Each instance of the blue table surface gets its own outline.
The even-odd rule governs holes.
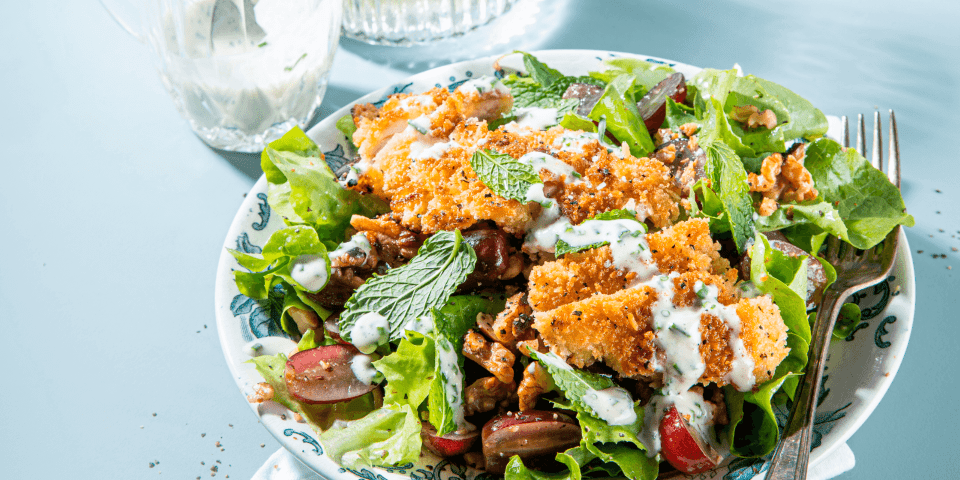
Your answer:
[[[279,446],[257,421],[229,374],[216,334],[213,304],[214,273],[228,227],[244,196],[261,173],[257,155],[227,154],[209,149],[191,133],[160,84],[147,49],[125,34],[96,2],[8,2],[0,35],[0,137],[3,141],[0,236],[0,324],[6,347],[1,358],[8,377],[0,391],[0,478],[207,478],[216,464],[219,477],[248,478]],[[404,50],[341,42],[321,114],[326,115],[366,93],[449,60],[520,49],[601,49],[649,54],[702,66],[727,68],[738,62],[744,70],[790,87],[826,112],[842,116],[895,108],[899,119],[904,196],[917,224],[907,231],[917,268],[917,308],[910,346],[896,380],[877,409],[850,441],[858,466],[840,478],[960,478],[956,369],[960,323],[956,312],[960,263],[960,194],[957,137],[960,127],[959,3],[928,1],[784,1],[595,2],[563,0],[544,3],[523,32],[500,44],[469,40],[467,46]]]

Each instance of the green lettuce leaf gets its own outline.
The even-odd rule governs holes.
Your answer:
[[[620,75],[607,85],[598,101],[589,114],[589,118],[595,121],[605,120],[607,128],[617,139],[628,144],[632,155],[636,157],[643,157],[654,150],[653,142],[638,111],[633,94],[636,78],[632,75]]]
[[[371,217],[390,210],[383,201],[372,195],[362,195],[357,192],[343,188],[337,181],[335,175],[326,163],[318,146],[298,127],[294,127],[281,138],[269,144],[261,156],[261,166],[268,181],[268,202],[275,212],[281,216],[287,225],[308,225],[316,229],[321,239],[336,244],[344,240],[344,234],[349,225],[350,218],[355,214]]]
[[[343,424],[335,424],[319,437],[327,455],[336,462],[346,467],[356,469],[379,465],[396,465],[415,462],[419,459],[422,443],[420,435],[421,423],[415,411],[409,406],[385,406],[370,413],[360,419]]]
[[[838,142],[828,139],[820,139],[809,144],[806,150],[805,166],[810,173],[823,200],[835,206],[846,226],[848,242],[857,248],[868,249],[880,242],[896,225],[914,226],[914,218],[906,213],[903,199],[898,189],[888,180],[884,174],[871,166],[868,161],[854,149],[843,150]]]
[[[349,341],[352,327],[361,316],[369,312],[377,312],[390,320],[390,340],[398,340],[402,337],[407,325],[426,315],[433,309],[442,306],[456,289],[475,268],[476,254],[458,231],[440,231],[424,242],[417,254],[408,264],[388,271],[385,275],[372,277],[359,287],[347,302],[339,320],[341,335]]]
[[[357,129],[355,122],[351,113],[349,113],[338,119],[336,123],[336,127],[340,132],[344,134],[346,138],[350,141],[351,145],[353,145],[353,135]]]
[[[509,155],[500,153],[494,150],[480,149],[475,152],[470,160],[471,166],[483,184],[495,193],[503,198],[516,200],[525,203],[527,191],[533,184],[544,183],[531,165],[523,163]]]
[[[624,58],[616,58],[603,62],[610,67],[600,72],[590,72],[590,76],[606,83],[621,75],[632,75],[635,79],[635,83],[638,88],[635,97],[637,101],[648,91],[676,71],[667,66],[636,59]]]
[[[770,215],[758,218],[755,223],[758,231],[765,232],[773,231],[804,224],[816,228],[808,229],[809,235],[814,235],[824,231],[847,241],[848,235],[846,226],[839,212],[828,202],[814,200],[797,204],[784,204]],[[804,245],[810,245],[811,241],[800,242]]]
[[[765,236],[758,233],[750,252],[751,260],[751,280],[761,292],[772,296],[788,329],[788,345],[790,352],[777,368],[771,379],[748,392],[740,392],[730,386],[724,387],[730,422],[726,430],[732,453],[742,457],[761,457],[772,451],[779,439],[779,430],[772,404],[774,394],[782,388],[791,397],[796,386],[795,378],[802,374],[807,362],[807,353],[811,339],[810,323],[805,308],[806,282],[806,264],[771,248]]]
[[[406,337],[401,339],[395,352],[373,362],[374,366],[385,375],[386,381],[384,404],[408,405],[417,410],[429,395],[431,400],[428,405],[429,418],[439,432],[448,433],[455,415],[450,401],[446,400],[445,385],[451,380],[440,374],[439,362],[440,356],[436,346],[442,340],[457,354],[459,366],[462,367],[462,340],[467,331],[475,326],[478,313],[497,313],[503,310],[506,299],[501,295],[488,296],[474,295],[453,296],[439,309],[431,310],[435,331],[425,334],[412,331],[406,331]],[[463,385],[454,386],[462,395]]]
[[[286,383],[284,379],[284,375],[287,359],[286,355],[281,353],[273,356],[267,355],[258,356],[246,361],[255,365],[256,370],[273,389],[274,393],[272,400],[286,407],[294,412],[300,413],[299,403],[292,399],[286,387]]]
[[[415,410],[422,404],[429,394],[434,378],[436,356],[434,339],[421,333],[413,331],[408,331],[405,338],[401,339],[395,351],[373,362],[374,367],[383,374],[386,380],[386,385],[384,389],[384,404],[408,405]]]
[[[669,96],[666,100],[665,116],[665,126],[674,130],[678,130],[680,126],[690,123],[700,123],[698,119],[694,116],[694,112],[693,108],[676,102]]]
[[[303,226],[293,226],[278,230],[271,235],[259,255],[243,253],[232,249],[228,249],[241,266],[252,272],[234,271],[234,278],[241,293],[255,299],[265,299],[272,288],[282,280],[298,289],[314,292],[323,289],[308,290],[293,279],[291,275],[292,263],[301,255],[316,255],[324,258],[326,262],[327,275],[329,279],[330,270],[326,247],[314,229]]]

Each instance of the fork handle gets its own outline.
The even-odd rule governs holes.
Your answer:
[[[818,311],[812,337],[807,368],[795,396],[792,411],[777,448],[770,462],[765,480],[806,480],[815,412],[828,348],[833,329],[842,305],[841,299],[846,298],[846,293],[828,287]]]

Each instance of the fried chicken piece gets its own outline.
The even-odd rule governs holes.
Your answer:
[[[455,102],[446,102],[434,111],[416,119],[430,119],[430,131],[426,130],[425,120],[410,120],[424,128],[411,127],[391,133],[388,140],[366,141],[382,146],[371,156],[372,149],[362,149],[358,180],[351,188],[374,194],[388,201],[401,224],[413,231],[429,234],[440,230],[465,229],[480,221],[491,220],[507,232],[517,235],[525,233],[541,210],[539,204],[500,197],[487,187],[474,172],[470,160],[478,149],[489,149],[518,158],[534,151],[548,155],[574,168],[576,178],[559,177],[551,168],[539,169],[538,173],[565,215],[575,224],[604,211],[621,208],[635,209],[640,217],[663,228],[678,217],[679,190],[672,182],[669,169],[658,161],[609,150],[590,134],[555,127],[545,132],[522,127],[504,128],[489,132],[484,121],[465,117]],[[359,127],[354,137],[370,137],[369,132],[387,127],[370,126],[373,119]],[[381,123],[401,109],[388,101],[377,121]]]
[[[464,403],[465,415],[470,416],[476,413],[487,412],[494,409],[498,403],[509,398],[517,388],[517,384],[512,380],[508,383],[501,382],[497,377],[484,377],[477,380],[465,388],[464,395],[465,401]]]
[[[536,311],[546,311],[568,303],[581,300],[596,294],[612,294],[646,278],[637,279],[635,273],[615,267],[610,246],[565,255],[560,259],[533,268],[529,276],[529,301]],[[720,245],[710,238],[708,222],[701,219],[690,219],[646,236],[652,259],[660,271],[681,273],[690,271],[705,272],[723,276],[731,284],[736,281],[736,271],[731,269],[728,261],[719,255]]]
[[[656,368],[660,352],[653,327],[652,308],[660,293],[648,283],[611,294],[598,294],[577,302],[569,303],[547,312],[535,312],[534,326],[550,349],[573,365],[582,368],[600,360],[623,376],[656,380],[661,374]],[[703,272],[688,272],[672,277],[674,295],[671,302],[679,308],[692,305],[697,297],[696,282],[716,286],[719,292],[718,300],[723,305],[733,305],[740,320],[740,337],[746,353],[754,362],[753,373],[758,384],[771,377],[776,367],[789,351],[786,345],[786,328],[777,308],[768,297],[736,300],[736,290],[722,277]],[[701,317],[701,355],[707,367],[699,381],[704,384],[714,382],[724,386],[734,357],[730,342],[729,325],[710,313],[702,312]]]
[[[483,120],[494,120],[512,108],[512,97],[507,92],[495,88],[485,92],[479,92],[474,89],[458,89],[453,92],[438,87],[420,94],[394,94],[379,108],[371,104],[357,104],[352,111],[354,122],[357,127],[352,138],[362,159],[373,159],[395,134],[407,129],[411,121],[423,126],[436,138],[446,138],[456,125],[470,118],[477,118]]]

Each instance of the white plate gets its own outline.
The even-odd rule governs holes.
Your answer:
[[[902,234],[897,263],[891,276],[884,282],[853,296],[863,311],[863,319],[851,336],[832,343],[816,420],[812,465],[850,437],[872,412],[889,387],[899,367],[908,342],[914,314],[915,298],[914,269],[906,236]],[[233,281],[232,270],[240,267],[225,250],[219,261],[215,290],[217,324],[222,348],[229,367],[243,395],[249,395],[262,379],[252,366],[244,347],[249,341],[258,340],[272,353],[292,351],[293,343],[273,326],[269,305],[262,305],[240,294]],[[471,478],[477,474],[461,465],[425,454],[417,464],[357,471],[343,469],[324,454],[317,435],[308,425],[296,421],[274,402],[251,406],[270,433],[302,462],[327,478],[348,480],[357,477],[373,480],[430,479],[440,480]],[[229,229],[224,247],[256,253],[272,232],[284,226],[282,220],[272,213],[266,201],[266,180],[262,176],[247,196]],[[492,75],[495,56],[436,68],[362,97],[357,103],[377,103],[394,93],[420,92],[436,86],[453,89],[464,81],[483,75]],[[688,76],[697,72],[699,68],[667,60],[639,55],[601,51],[575,50],[534,52],[540,60],[567,75],[584,75],[599,68],[602,60],[617,57],[629,57],[666,64]],[[348,141],[335,127],[336,120],[350,111],[349,105],[325,119],[307,133],[325,153],[328,162],[335,169],[350,157]],[[698,479],[747,480],[766,468],[762,459],[735,459],[728,464],[708,473],[692,476]],[[500,64],[522,70],[520,55],[512,55]],[[780,411],[778,417],[782,425],[788,412]]]

